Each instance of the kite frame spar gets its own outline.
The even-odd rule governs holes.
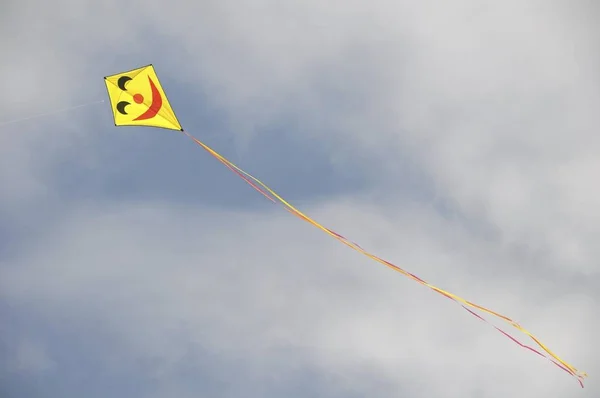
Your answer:
[[[421,284],[455,302],[475,317],[488,324],[523,348],[527,349],[548,360],[575,378],[583,388],[583,379],[588,376],[560,358],[530,332],[508,317],[462,298],[447,291],[441,289],[427,282],[413,274],[365,250],[357,244],[330,229],[325,227],[300,211],[255,177],[240,168],[183,129],[176,116],[159,81],[153,65],[149,64],[135,69],[108,76],[104,78],[111,105],[115,126],[141,126],[154,127],[180,131],[214,157],[256,190],[272,202],[281,204],[289,212],[295,216],[311,224],[347,246],[381,264]],[[474,310],[479,310],[502,320],[531,338],[546,354],[528,345],[522,343],[510,334],[491,323],[481,315],[477,314]],[[139,92],[133,93],[133,89],[128,89],[131,84],[141,90],[144,84],[149,85],[151,93],[151,101],[143,97]],[[139,105],[137,109],[145,111],[134,119],[126,110],[128,106],[133,104],[129,101],[133,101]]]

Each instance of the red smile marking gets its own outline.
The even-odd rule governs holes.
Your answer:
[[[156,86],[150,77],[148,76],[149,83],[151,87],[152,95],[152,102],[148,110],[141,115],[133,120],[142,120],[149,119],[153,117],[158,113],[162,106],[162,98]],[[133,99],[137,102],[135,95]],[[135,94],[138,95],[143,98],[140,94]]]

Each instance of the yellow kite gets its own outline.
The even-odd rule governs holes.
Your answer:
[[[125,72],[105,77],[105,83],[107,88],[116,126],[132,125],[157,127],[183,131],[160,83],[153,66],[149,65]]]
[[[577,379],[582,388],[584,379],[588,374],[581,372],[560,358],[532,334],[510,318],[441,289],[431,284],[411,273],[365,250],[357,244],[330,229],[325,227],[300,211],[259,180],[243,170],[194,137],[182,128],[170,105],[166,95],[159,81],[153,66],[149,65],[125,72],[105,77],[105,81],[116,126],[134,125],[156,127],[180,131],[191,139],[271,201],[283,205],[286,210],[295,216],[309,223],[344,244],[377,262],[425,286],[435,292],[455,302],[471,314],[494,328],[520,346],[529,350],[549,360],[557,366]],[[507,323],[532,339],[541,350],[522,343],[508,333],[487,321],[484,317],[474,311],[480,311],[503,321]]]

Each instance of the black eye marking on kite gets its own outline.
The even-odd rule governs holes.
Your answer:
[[[127,91],[126,87],[125,89],[125,84],[129,81],[133,79],[128,76],[121,76],[118,80],[117,84],[120,89],[124,91]]]
[[[126,115],[128,114],[125,109],[130,103],[126,101],[121,101],[117,103],[116,108],[118,112],[124,115]]]

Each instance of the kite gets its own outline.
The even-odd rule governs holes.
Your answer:
[[[234,164],[183,129],[171,106],[152,64],[135,69],[104,77],[113,114],[115,126],[141,126],[154,127],[180,131],[235,173],[253,188],[275,204],[279,203],[291,214],[311,224],[347,246],[377,262],[417,282],[455,302],[471,314],[492,327],[523,348],[527,349],[548,360],[575,378],[583,388],[583,380],[587,375],[566,362],[559,357],[531,333],[509,317],[476,304],[435,286],[407,271],[369,252],[350,240],[317,222],[290,204],[262,182]],[[494,325],[476,312],[477,310],[504,321],[532,339],[539,348],[534,348],[521,342],[507,332]]]

